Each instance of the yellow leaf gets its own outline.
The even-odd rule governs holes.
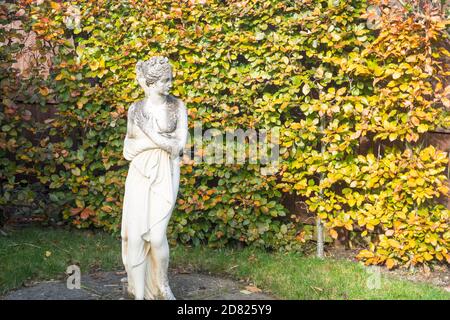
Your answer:
[[[347,202],[348,202],[349,206],[352,207],[356,204],[356,200],[354,198],[350,198]]]
[[[423,254],[423,257],[428,261],[432,260],[433,258],[433,257],[430,253],[426,252]]]
[[[399,248],[401,247],[400,243],[397,240],[391,239],[388,240],[390,246],[394,248]]]
[[[447,195],[449,191],[449,188],[447,186],[443,185],[437,188],[442,194]]]
[[[308,95],[308,94],[310,91],[310,86],[307,84],[305,84],[302,89],[302,91],[304,95]]]
[[[395,71],[397,72],[394,72],[392,76],[394,78],[392,79],[397,79],[401,77],[402,73],[399,71]]]
[[[390,133],[389,136],[389,140],[392,141],[396,140],[398,136],[397,133]]]
[[[52,9],[57,10],[59,10],[61,6],[58,2],[51,1],[50,4],[52,8]]]
[[[377,66],[374,70],[374,75],[377,77],[379,77],[383,75],[384,71],[382,68],[378,67]]]
[[[51,256],[52,252],[48,251],[46,251],[45,254],[46,258],[47,257]]]
[[[106,205],[101,207],[102,211],[108,212],[108,213],[112,212],[112,210],[111,206]]]
[[[92,61],[89,65],[90,69],[93,71],[97,70],[100,66],[100,62],[96,60]]]
[[[347,88],[345,87],[341,87],[343,88],[338,89],[336,93],[337,96],[340,96],[344,94],[345,93]]]
[[[394,262],[396,261],[390,258],[389,257],[386,261],[386,267],[387,265],[388,269],[392,269],[395,265],[396,263]]]
[[[425,124],[420,124],[417,129],[418,132],[421,133],[426,132],[428,130],[428,126]]]
[[[370,251],[365,249],[366,250],[363,250],[358,253],[358,257],[361,258],[370,258],[374,257],[374,253]]]
[[[42,87],[44,88],[40,88],[39,91],[42,96],[47,96],[49,93],[50,92],[48,88],[46,87]]]

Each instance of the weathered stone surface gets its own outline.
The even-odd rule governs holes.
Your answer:
[[[121,272],[101,272],[81,277],[81,289],[67,289],[65,281],[49,281],[38,283],[34,286],[22,288],[12,291],[5,295],[2,299],[7,300],[117,300],[132,299],[132,297],[128,297],[125,288],[126,283],[121,282],[125,275]],[[276,298],[264,292],[250,293],[245,289],[245,285],[233,280],[214,276],[195,273],[183,274],[171,272],[169,276],[170,281],[173,292],[176,298],[180,300],[271,300]]]

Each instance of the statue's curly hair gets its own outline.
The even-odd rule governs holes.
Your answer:
[[[166,73],[172,72],[172,68],[167,57],[159,56],[155,56],[146,61],[138,61],[136,65],[136,74],[138,78],[140,77],[145,79],[147,87],[153,84],[156,82]]]

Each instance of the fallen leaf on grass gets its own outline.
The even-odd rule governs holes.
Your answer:
[[[263,291],[255,286],[246,286],[245,288],[246,290],[251,292],[254,293],[258,293]]]
[[[181,268],[177,269],[174,271],[178,274],[189,274],[193,273],[188,269],[186,268]]]

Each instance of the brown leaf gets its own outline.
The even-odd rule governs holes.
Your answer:
[[[92,209],[88,208],[85,208],[81,213],[80,215],[81,219],[85,220],[86,219],[91,215],[94,215],[95,213]]]
[[[80,213],[83,209],[84,208],[72,208],[70,209],[71,215],[76,215]]]
[[[255,286],[246,286],[245,288],[246,290],[251,292],[254,293],[258,293],[263,291]]]

